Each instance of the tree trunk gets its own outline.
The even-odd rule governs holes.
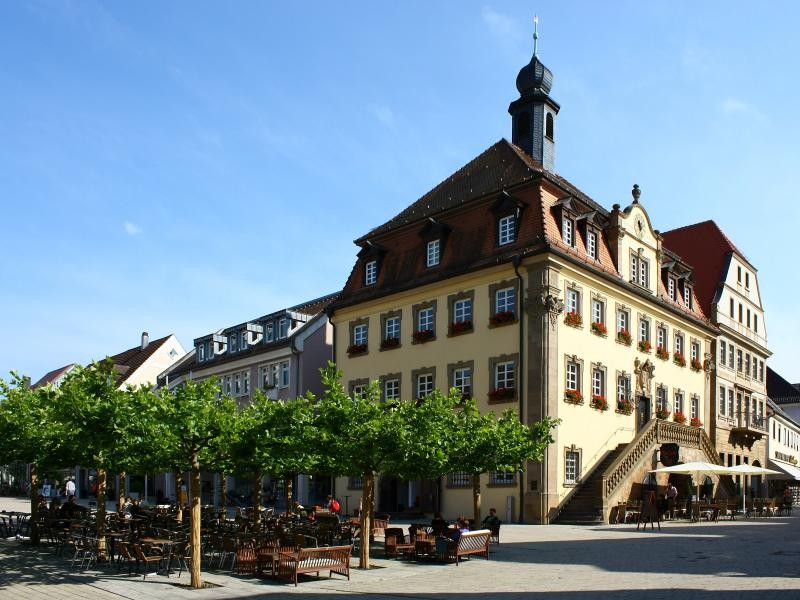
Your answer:
[[[201,571],[201,497],[199,453],[199,448],[192,451],[191,462],[191,473],[190,477],[191,493],[190,532],[191,562],[190,568],[191,578],[191,588],[198,589],[202,588]]]
[[[284,479],[284,485],[286,501],[286,510],[287,514],[292,512],[293,506],[293,476],[289,476]]]
[[[98,560],[107,560],[106,549],[105,524],[106,510],[106,499],[107,471],[104,469],[97,469],[97,514],[96,518],[97,528],[97,546]]]
[[[228,515],[227,510],[227,476],[224,472],[220,474],[220,499],[221,509],[226,519]]]
[[[473,503],[473,511],[475,526],[477,527],[481,521],[481,499],[480,478],[480,474],[474,474],[472,477]]]
[[[123,513],[125,501],[127,494],[127,475],[125,471],[119,473],[119,485],[117,505],[117,510],[119,514]]]
[[[176,505],[177,509],[176,518],[177,523],[182,523],[183,519],[183,510],[184,506],[182,494],[183,480],[183,473],[176,470],[175,475]]]
[[[263,483],[263,477],[261,474],[257,474],[254,479],[253,502],[253,518],[255,530],[258,531],[261,523],[261,491]]]
[[[30,471],[30,488],[31,514],[29,519],[30,535],[30,541],[32,545],[39,545],[39,527],[38,504],[38,469],[36,464],[31,464]]]
[[[374,499],[375,477],[374,472],[369,472],[363,475],[362,504],[362,508],[360,516],[360,535],[361,541],[359,559],[359,569],[370,569],[370,553],[369,555],[374,509]]]

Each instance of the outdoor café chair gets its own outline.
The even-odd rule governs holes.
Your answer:
[[[144,568],[143,579],[146,580],[146,577],[149,572],[149,564],[156,564],[156,574],[158,570],[158,565],[160,565],[163,559],[162,554],[146,555],[140,544],[133,544],[134,553],[138,564],[143,564]]]

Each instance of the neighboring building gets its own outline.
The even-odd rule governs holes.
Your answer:
[[[662,239],[640,202],[637,185],[630,206],[606,209],[554,172],[557,104],[550,96],[552,74],[535,55],[516,80],[520,98],[511,103],[512,141],[497,142],[392,219],[355,241],[361,252],[342,293],[329,311],[335,327],[335,358],[351,394],[362,391],[370,380],[379,379],[385,399],[420,399],[433,390],[455,387],[475,399],[482,411],[514,409],[527,424],[548,416],[562,419],[542,463],[530,464],[524,473],[489,473],[482,478],[483,508],[497,507],[503,520],[547,523],[558,517],[605,519],[617,500],[632,494],[655,466],[656,444],[672,442],[682,448],[682,458],[717,458],[701,424],[709,420],[708,383],[703,368],[716,332],[694,296],[691,267],[662,247]],[[448,517],[471,513],[471,482],[466,473],[452,473],[443,481],[404,482],[381,476],[377,494],[379,511],[441,509]],[[358,505],[361,479],[350,477],[337,480],[336,495],[350,494],[350,506]],[[687,425],[653,419],[657,409],[686,415]],[[693,416],[697,427],[687,426]]]
[[[69,372],[70,372],[75,368],[76,364],[72,363],[66,366],[53,370],[46,374],[30,387],[36,388],[51,384],[54,387],[59,387],[62,382]]]
[[[771,368],[767,367],[767,391],[769,398],[794,420],[800,422],[800,384],[793,384],[789,382]]]
[[[768,349],[767,334],[756,269],[712,220],[663,233],[665,245],[694,266],[695,292],[703,310],[720,329],[713,346],[714,367],[711,371],[711,383],[716,399],[711,412],[710,431],[722,464],[729,466],[745,463],[765,467],[767,457],[767,401],[766,362],[771,353]]]
[[[800,487],[797,483],[800,479],[800,384],[791,384],[768,366],[767,371],[767,390],[772,411],[768,423],[768,468],[780,471],[780,475],[768,476],[771,495],[780,495],[784,486],[789,484],[792,488],[795,506],[800,505]]]
[[[321,396],[324,391],[319,371],[333,356],[333,329],[324,310],[338,295],[331,294],[292,307],[268,314],[248,322],[225,328],[215,333],[202,336],[194,340],[194,349],[181,361],[162,373],[158,379],[159,385],[173,388],[188,380],[199,381],[213,376],[219,379],[222,392],[236,398],[241,406],[249,401],[254,390],[261,389],[270,398],[284,400],[303,396],[309,391]],[[300,502],[322,501],[330,490],[330,478],[299,476],[294,490]],[[202,481],[203,503],[218,502],[219,475],[204,472]],[[229,488],[249,498],[252,481],[236,481],[230,477]],[[167,496],[174,496],[174,483],[168,477],[161,482]],[[273,488],[281,483],[267,481]]]

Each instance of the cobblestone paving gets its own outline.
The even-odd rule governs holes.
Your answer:
[[[501,545],[492,547],[491,560],[473,559],[458,566],[375,559],[377,568],[365,573],[354,569],[349,582],[341,577],[304,577],[298,587],[265,579],[233,575],[211,570],[203,578],[221,586],[196,592],[175,586],[177,582],[188,584],[188,576],[148,576],[147,581],[112,568],[78,573],[69,569],[67,558],[54,556],[50,548],[33,549],[13,539],[0,541],[0,600],[65,598],[151,600],[274,598],[277,593],[320,598],[346,596],[355,600],[478,598],[584,600],[603,598],[663,600],[749,600],[760,598],[800,599],[800,516],[728,522],[691,524],[679,522],[664,523],[659,530],[637,531],[634,525],[588,527],[503,525]],[[11,509],[1,498],[0,508]]]

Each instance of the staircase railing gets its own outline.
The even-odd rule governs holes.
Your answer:
[[[598,460],[601,456],[605,457],[609,451],[618,446],[621,442],[617,439],[618,434],[625,432],[629,432],[633,433],[634,429],[630,427],[618,427],[603,443],[594,455],[587,460],[582,460],[582,467],[585,465],[590,465],[590,469],[586,474],[594,471],[600,461]],[[586,480],[586,478],[583,473],[581,473],[577,483],[581,483]],[[611,448],[608,446],[614,446]]]

